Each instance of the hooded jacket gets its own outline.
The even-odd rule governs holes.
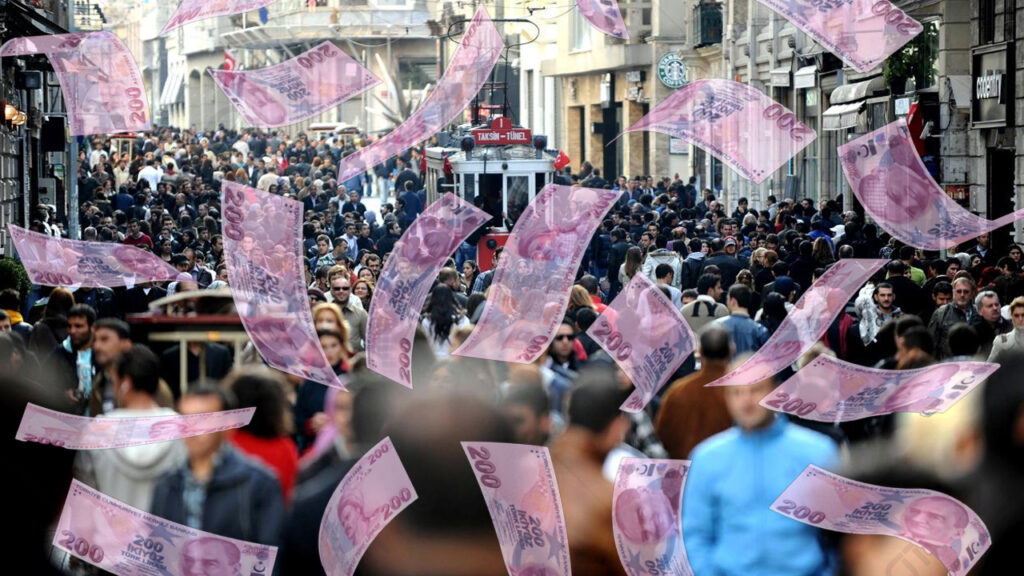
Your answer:
[[[185,462],[186,452],[182,440],[172,441],[120,448],[80,451],[75,460],[76,477],[103,493],[134,507],[149,512],[151,507],[153,491],[159,478]],[[106,414],[101,418],[122,418],[168,416],[176,416],[176,412],[168,408],[156,408],[148,410],[117,409]]]

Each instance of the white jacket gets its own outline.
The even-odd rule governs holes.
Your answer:
[[[158,479],[167,472],[183,464],[186,459],[186,451],[182,440],[176,440],[130,447],[79,451],[75,461],[75,477],[104,494],[144,511],[150,511],[153,490]],[[168,408],[156,408],[149,410],[136,410],[118,409],[101,416],[111,418],[145,417],[174,415],[178,413]]]

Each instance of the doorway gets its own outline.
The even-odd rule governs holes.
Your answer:
[[[990,148],[987,155],[987,211],[989,219],[996,219],[1014,211],[1015,187],[1015,150],[1011,148]],[[1014,225],[1011,223],[992,232],[992,246],[998,252],[1006,249],[1013,239]]]

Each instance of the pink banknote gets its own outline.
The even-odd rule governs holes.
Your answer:
[[[363,172],[430,137],[455,119],[475,97],[489,76],[504,47],[501,35],[488,16],[485,8],[481,6],[477,11],[449,65],[436,87],[410,118],[394,130],[374,143],[342,159],[339,166],[337,181],[343,182]]]
[[[750,180],[761,183],[817,137],[815,131],[797,120],[791,111],[751,86],[723,79],[709,79],[692,82],[674,92],[623,133],[645,130],[658,132],[682,139],[704,149]]]
[[[655,574],[663,576],[694,576],[686,554],[681,528],[681,503],[690,462],[683,460],[668,460],[625,458],[620,464],[615,481],[613,501],[613,533],[620,560],[627,574]]]
[[[680,365],[695,349],[695,336],[680,312],[664,294],[644,274],[636,274],[586,332],[614,359],[634,384],[634,391],[621,407],[625,412],[639,412],[647,405]]]
[[[328,576],[351,576],[369,545],[385,526],[398,514],[418,498],[417,494],[389,437],[385,438],[361,457],[341,481],[330,499],[322,519],[319,535],[319,548],[321,563]]]
[[[766,343],[740,366],[706,386],[730,386],[754,384],[772,376],[789,366],[814,345],[825,333],[833,320],[844,308],[847,302],[872,275],[887,262],[880,259],[843,259],[832,266],[807,290]]]
[[[628,33],[617,0],[577,0],[577,5],[580,12],[593,26],[604,33],[624,40],[629,38]]]
[[[276,547],[223,537],[169,521],[130,506],[103,494],[73,479],[55,534],[54,546],[88,563],[119,576],[222,574],[271,574],[277,555]]]
[[[236,308],[251,341],[268,364],[282,371],[327,385],[344,389],[343,384],[329,364],[320,346],[313,321],[304,278],[301,227],[303,219],[303,205],[299,202],[224,180],[222,184],[225,250],[229,280]]]
[[[961,502],[934,490],[890,488],[853,481],[810,464],[770,507],[773,511],[821,529],[853,534],[874,534],[894,536],[922,547],[939,560],[955,576],[966,575],[991,544],[988,530],[977,514]]]
[[[173,281],[179,272],[156,255],[134,246],[107,242],[90,242],[64,239],[30,231],[9,223],[8,229],[19,257],[32,282],[39,285],[56,286],[111,287],[124,286],[133,287],[136,283],[156,281]]]
[[[191,22],[219,16],[230,15],[259,9],[272,3],[277,0],[182,0],[179,4],[177,9],[159,35],[163,35],[171,30]]]
[[[507,242],[492,281],[480,320],[468,338],[453,354],[508,362],[531,363],[546,350],[564,316],[575,275],[592,235],[604,216],[620,196],[617,191],[550,185],[545,186],[519,218]]]
[[[541,446],[480,442],[463,442],[462,445],[483,493],[499,542],[509,576],[568,576],[572,573],[564,518],[558,487],[548,449]]]
[[[266,68],[242,71],[209,70],[214,80],[249,125],[263,127],[278,127],[293,124],[320,114],[378,84],[380,80],[332,43],[325,42],[291,59]]]
[[[119,38],[109,31],[14,38],[0,47],[0,57],[45,53],[58,77],[69,119],[70,135],[80,135],[149,130],[152,124],[151,113],[141,73],[132,54]]]
[[[972,213],[962,207],[941,189],[931,177],[917,153],[903,118],[839,147],[841,163],[845,176],[853,191],[868,213],[883,229],[902,242],[926,250],[942,250],[951,248],[964,241],[1024,218],[1024,207],[995,220],[988,220]]]
[[[914,412],[929,414],[945,411],[976,387],[999,368],[999,364],[980,362],[949,362],[912,370],[888,370],[864,367],[822,354],[761,400],[760,404],[771,409],[822,422],[846,422],[894,412]]]
[[[58,412],[28,403],[16,436],[17,440],[42,443],[73,450],[87,450],[117,448],[155,443],[239,428],[249,424],[256,408],[249,408],[202,414],[127,418],[109,417],[92,418]]]
[[[770,7],[859,72],[869,72],[923,31],[923,26],[887,0],[758,0],[763,4]]]
[[[395,245],[381,273],[376,286],[377,297],[372,300],[366,328],[366,358],[368,368],[412,389],[411,371],[411,354],[415,332],[419,322],[421,310],[439,270],[454,251],[474,230],[489,220],[490,215],[448,192],[417,217]]]

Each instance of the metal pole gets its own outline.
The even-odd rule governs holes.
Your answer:
[[[68,231],[70,239],[81,239],[79,216],[79,194],[77,177],[78,171],[78,144],[77,137],[71,137],[69,154],[65,172],[65,180],[68,192],[67,209]],[[75,19],[75,10],[72,6],[68,19],[68,30],[70,34],[76,32]],[[69,111],[70,102],[65,102],[65,111]],[[65,124],[69,123],[70,116],[65,114]]]

